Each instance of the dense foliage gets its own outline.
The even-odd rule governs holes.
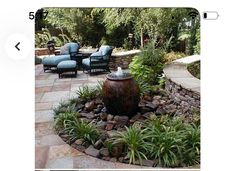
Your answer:
[[[196,124],[192,123],[185,123],[182,117],[170,117],[166,115],[149,121],[141,127],[133,126],[125,129],[127,130],[118,134],[114,138],[114,142],[122,142],[126,147],[126,153],[129,159],[129,163],[135,163],[137,159],[141,161],[144,159],[148,159],[155,160],[155,166],[174,167],[195,165],[200,163],[200,126]]]
[[[200,61],[198,61],[193,63],[192,63],[188,65],[188,69],[191,74],[195,77],[199,79],[200,79]]]
[[[146,89],[147,91],[152,88],[150,87],[156,84],[157,86],[160,82],[163,70],[164,63],[164,59],[163,58],[164,54],[162,50],[160,49],[156,49],[154,45],[154,42],[150,42],[143,48],[141,53],[137,56],[134,57],[132,62],[130,63],[129,68],[131,73],[139,85],[142,91],[145,92]]]
[[[80,42],[84,46],[91,46],[95,47],[101,44],[108,44],[117,47],[123,47],[127,48],[144,46],[144,41],[148,39],[154,39],[158,42],[157,46],[164,46],[166,42],[170,39],[169,45],[167,51],[178,50],[181,48],[179,37],[183,30],[193,30],[188,32],[193,35],[190,40],[195,39],[196,30],[199,32],[198,16],[192,22],[192,18],[187,14],[194,9],[180,8],[45,8],[45,10],[49,12],[45,21],[43,22],[38,21],[40,26],[36,27],[36,47],[42,47],[47,39],[52,38],[56,41],[58,47],[63,42],[70,40],[75,40]],[[192,28],[196,29],[189,29],[188,22],[195,23]],[[189,41],[192,45],[190,47],[196,46],[196,42]],[[133,34],[133,38],[129,38],[129,33]],[[42,28],[50,30],[46,33]],[[52,34],[49,37],[48,32]],[[45,38],[42,34],[46,34]],[[130,41],[132,45],[130,46]]]

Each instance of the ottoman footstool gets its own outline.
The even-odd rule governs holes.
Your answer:
[[[74,72],[76,78],[77,74],[77,65],[76,61],[72,60],[66,60],[61,62],[57,65],[58,75],[59,73],[59,78],[61,78],[62,73],[67,72]]]

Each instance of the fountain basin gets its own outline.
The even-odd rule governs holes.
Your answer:
[[[112,73],[105,76],[107,77],[104,83],[102,88],[103,96],[103,100],[104,104],[107,109],[108,112],[114,115],[121,115],[132,116],[137,112],[138,108],[138,104],[140,100],[140,91],[139,87],[133,78],[131,74],[127,73],[123,73],[122,76],[118,76],[114,73]]]

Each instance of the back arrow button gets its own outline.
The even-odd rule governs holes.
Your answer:
[[[20,43],[19,41],[15,46],[15,48],[19,51],[20,51],[19,47],[18,47]]]

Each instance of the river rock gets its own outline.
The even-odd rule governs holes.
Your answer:
[[[156,105],[150,102],[149,101],[146,105],[146,107],[150,108],[150,109],[154,110],[158,107]]]
[[[108,131],[112,130],[114,126],[114,124],[110,123],[108,123],[105,129]]]
[[[84,140],[85,139],[77,139],[75,142],[76,145],[80,145],[83,144]]]
[[[85,153],[89,155],[94,157],[98,157],[99,155],[99,150],[95,149],[91,144],[85,151]]]
[[[107,118],[108,114],[106,113],[100,113],[100,117],[103,121],[107,120]]]
[[[112,148],[111,155],[113,157],[120,157],[122,154],[123,148],[123,144],[121,143],[116,143],[118,144],[114,144]]]
[[[111,121],[114,117],[113,115],[109,114],[107,116],[107,121]]]
[[[93,110],[94,108],[95,110],[96,105],[95,107],[95,102],[94,101],[90,101],[90,102],[85,103],[85,108],[88,112]]]
[[[101,148],[99,151],[100,156],[104,157],[108,157],[109,155],[109,153],[108,148]]]
[[[102,147],[103,143],[103,142],[100,138],[99,140],[95,142],[94,147],[94,148],[99,149]]]
[[[95,114],[93,112],[87,113],[83,112],[79,114],[83,117],[85,117],[89,119],[94,119],[95,118]]]
[[[105,128],[107,124],[107,122],[100,120],[102,121],[98,121],[96,124],[96,128],[99,129],[105,129]]]
[[[120,116],[116,115],[114,118],[114,121],[116,121],[116,125],[121,126],[123,126],[127,124],[129,120],[128,116]]]

